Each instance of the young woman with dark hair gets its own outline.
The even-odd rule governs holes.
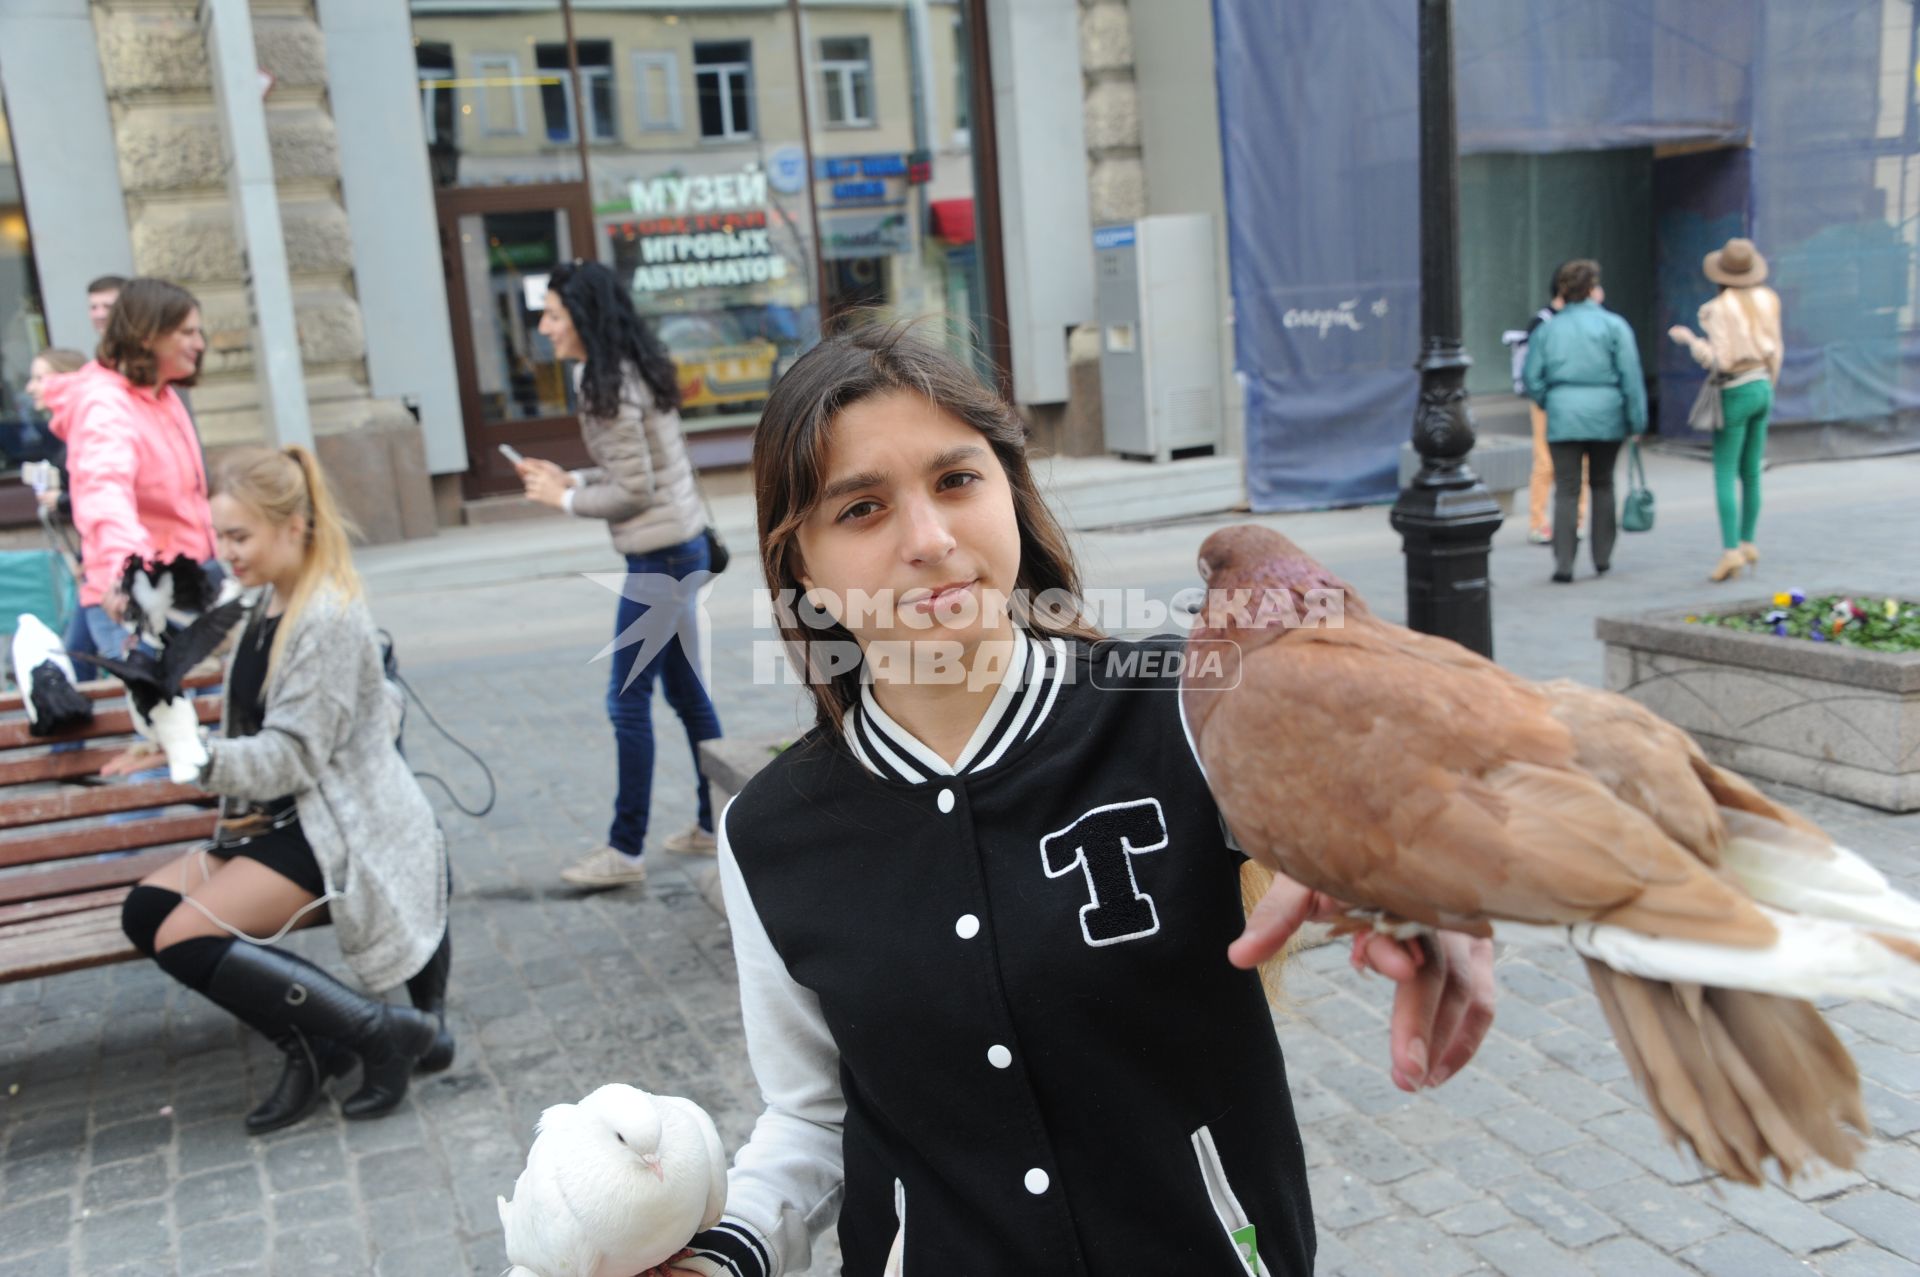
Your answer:
[[[619,769],[615,811],[607,842],[561,873],[566,882],[597,889],[640,883],[646,877],[642,859],[649,822],[654,754],[651,702],[656,679],[684,726],[694,757],[697,821],[688,831],[664,840],[662,849],[683,854],[713,854],[713,815],[698,752],[700,742],[721,736],[720,724],[698,665],[699,651],[684,638],[697,632],[697,589],[678,589],[678,583],[710,569],[702,501],[680,427],[678,375],[670,354],[637,313],[614,272],[597,263],[575,261],[552,272],[540,327],[560,358],[574,361],[583,437],[595,467],[570,473],[548,460],[526,459],[518,467],[528,498],[581,517],[606,520],[615,549],[625,557],[629,581],[618,606],[607,709],[614,731]],[[671,635],[662,645],[649,641],[653,635]],[[662,607],[676,610],[672,618],[656,614]]]
[[[1029,470],[1020,417],[952,356],[893,327],[834,335],[800,358],[773,390],[755,437],[754,466],[762,570],[770,590],[804,596],[811,611],[780,617],[781,633],[815,703],[817,726],[751,779],[720,819],[720,877],[734,944],[748,1052],[766,1107],[733,1162],[725,1216],[671,1263],[675,1273],[772,1277],[808,1269],[814,1239],[837,1219],[847,1274],[909,1273],[1312,1273],[1315,1246],[1304,1159],[1270,1007],[1254,971],[1325,898],[1274,879],[1246,917],[1241,867],[1186,732],[1174,665],[1139,657],[1179,650],[1166,638],[1105,641],[1085,617],[1078,567]],[[1491,1018],[1491,944],[1444,932],[1418,960],[1405,943],[1367,933],[1353,956],[1398,981],[1391,1037],[1394,1081],[1407,1091],[1442,1082],[1471,1058]]]

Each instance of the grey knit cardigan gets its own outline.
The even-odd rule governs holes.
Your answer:
[[[223,707],[221,736],[208,742],[209,761],[200,775],[201,786],[222,798],[222,816],[236,814],[239,800],[262,802],[290,795],[332,898],[329,907],[339,947],[357,979],[368,989],[384,992],[421,971],[436,949],[446,926],[446,847],[432,808],[395,744],[402,706],[400,693],[385,680],[375,627],[365,602],[325,592],[314,597],[295,619],[265,690],[264,722],[256,735],[234,738],[225,736],[231,705]]]

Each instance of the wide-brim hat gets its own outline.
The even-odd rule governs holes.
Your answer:
[[[1722,249],[1708,253],[1704,258],[1703,271],[1708,279],[1719,284],[1738,287],[1759,284],[1767,278],[1768,262],[1751,241],[1744,238],[1731,238]]]

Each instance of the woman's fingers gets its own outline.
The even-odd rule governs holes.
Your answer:
[[[1375,967],[1397,981],[1390,1035],[1393,1080],[1400,1089],[1411,1092],[1427,1083],[1434,1026],[1447,980],[1447,964],[1445,954],[1428,947],[1425,939],[1409,942],[1427,949],[1418,964],[1402,951],[1397,962],[1387,958],[1387,964],[1405,974],[1393,976],[1380,962],[1386,955],[1377,953]],[[1396,950],[1401,946],[1388,942]]]
[[[1276,875],[1271,885],[1249,914],[1243,934],[1229,947],[1228,958],[1233,965],[1245,969],[1256,967],[1280,951],[1302,924],[1315,913],[1319,895],[1283,875]]]
[[[1431,1040],[1431,1070],[1427,1084],[1438,1086],[1470,1061],[1493,1023],[1495,998],[1492,940],[1455,933],[1441,933],[1437,940],[1448,955],[1449,979]]]

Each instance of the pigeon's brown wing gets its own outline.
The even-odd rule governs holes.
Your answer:
[[[1248,853],[1307,884],[1348,901],[1434,925],[1468,928],[1489,917],[1541,924],[1603,919],[1664,934],[1750,945],[1770,943],[1774,930],[1752,904],[1646,816],[1576,766],[1578,745],[1541,690],[1481,660],[1399,648],[1393,627],[1367,622],[1336,631],[1299,631],[1246,653],[1239,684],[1198,715],[1200,751],[1222,813]]]
[[[181,681],[198,664],[217,650],[227,635],[244,617],[246,609],[244,602],[237,598],[201,615],[183,629],[169,633],[165,639],[161,659],[162,669],[172,688],[177,690]]]

